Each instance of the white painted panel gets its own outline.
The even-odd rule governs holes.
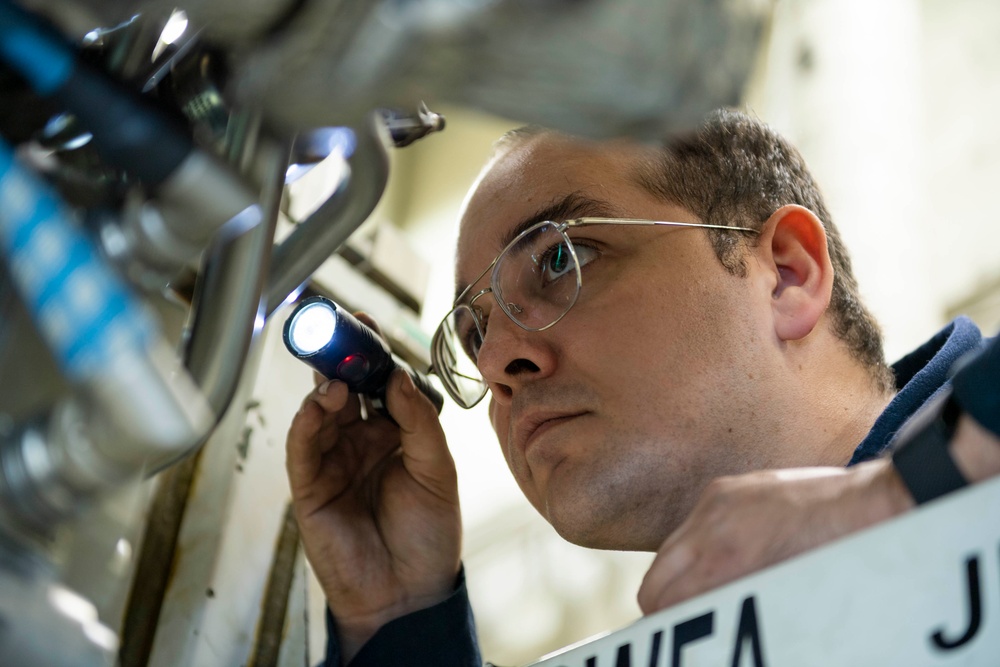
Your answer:
[[[1000,655],[1000,548],[1000,483],[998,479],[962,491],[893,520],[728,585],[641,620],[624,629],[535,663],[539,667],[690,667],[728,665],[831,667],[849,665],[897,667],[960,665],[994,667]],[[975,558],[981,606],[981,622],[965,643],[948,650],[938,647],[933,636],[940,631],[945,642],[955,642],[972,628],[967,560]],[[745,630],[753,608],[761,660],[755,660],[750,633],[746,633],[739,662],[734,660],[741,616]]]

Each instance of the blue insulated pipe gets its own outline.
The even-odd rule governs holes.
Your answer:
[[[86,234],[74,224],[70,213],[42,180],[18,164],[10,146],[0,140],[0,247],[13,279],[29,311],[68,379],[80,382],[97,374],[114,356],[129,352],[143,354],[155,330],[151,318],[118,277],[104,262]]]

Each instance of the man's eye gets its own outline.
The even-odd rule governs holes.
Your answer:
[[[549,249],[542,257],[538,263],[543,286],[548,285],[567,275],[575,272],[574,264],[570,249],[567,244],[563,243]],[[578,265],[582,268],[598,257],[599,253],[597,249],[588,245],[580,243],[574,243],[574,248]]]
[[[539,258],[538,263],[539,269],[543,284],[548,284],[554,282],[568,273],[574,271],[574,267],[572,255],[570,249],[566,243],[561,243],[550,248]]]
[[[466,354],[473,363],[477,362],[478,356],[482,345],[483,339],[475,324],[470,322],[467,328],[462,331],[460,338],[462,347]],[[484,336],[488,322],[488,316],[480,314],[480,325]]]

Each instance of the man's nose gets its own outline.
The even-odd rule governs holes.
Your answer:
[[[508,403],[516,390],[524,384],[547,376],[555,370],[557,361],[556,354],[550,343],[548,331],[526,331],[508,318],[499,308],[495,308],[479,352],[477,364],[496,401],[501,404]]]

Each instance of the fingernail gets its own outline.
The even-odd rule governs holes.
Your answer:
[[[404,379],[401,386],[401,389],[404,394],[409,397],[413,396],[416,392],[416,388],[412,378],[409,374],[404,372]]]
[[[332,382],[332,380],[328,380],[319,386],[317,390],[320,395],[325,396],[327,393]]]

